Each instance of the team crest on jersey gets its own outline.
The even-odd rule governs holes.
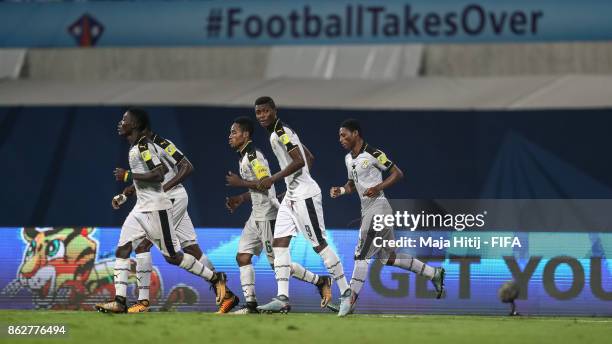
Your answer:
[[[247,168],[241,167],[240,170],[241,174],[244,176],[248,174],[249,170]]]
[[[369,162],[368,160],[364,160],[361,164],[362,169],[367,169],[369,166]]]
[[[139,153],[137,151],[131,150],[129,152],[129,158],[131,159],[135,159],[137,158]]]

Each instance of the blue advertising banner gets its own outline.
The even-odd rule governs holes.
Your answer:
[[[433,2],[424,0],[360,1],[163,1],[47,3],[0,3],[0,47],[136,46],[250,45],[438,43],[515,42],[602,40],[612,40],[612,23],[609,19],[612,3],[604,0],[577,1],[573,0],[442,0]]]
[[[415,238],[423,243],[405,251],[437,266],[443,265],[447,271],[446,284],[447,291],[442,300],[437,300],[428,281],[412,273],[392,267],[385,267],[375,260],[371,263],[369,275],[359,298],[357,313],[374,313],[419,314],[426,313],[451,314],[506,314],[509,307],[498,300],[497,290],[504,282],[514,279],[522,290],[517,302],[519,312],[531,315],[612,315],[612,260],[608,258],[612,248],[612,233],[542,233],[482,232],[478,233],[397,231],[397,237]],[[76,227],[50,231],[42,229],[0,228],[0,309],[91,309],[94,303],[112,297],[114,253],[120,230],[115,228]],[[214,311],[214,296],[206,282],[176,267],[166,263],[157,250],[153,248],[153,272],[150,291],[154,310],[189,310]],[[241,230],[236,228],[202,228],[196,230],[203,248],[217,269],[228,273],[229,287],[241,296],[239,274],[235,258]],[[353,254],[357,238],[357,230],[328,230],[328,242],[338,253],[344,265],[346,275],[350,276],[353,266]],[[290,294],[294,312],[319,312],[319,296],[312,285],[293,279],[290,284]],[[327,274],[320,258],[301,235],[291,245],[291,258],[317,274]],[[260,302],[267,300],[277,292],[274,274],[264,257],[255,262],[257,296]],[[136,299],[135,263],[133,261],[128,294],[131,299]],[[451,248],[434,248],[436,240],[449,240]],[[481,237],[483,245],[478,247],[466,243]],[[502,240],[493,238],[517,238],[519,245],[513,240]],[[334,285],[334,294],[338,297],[338,290]]]

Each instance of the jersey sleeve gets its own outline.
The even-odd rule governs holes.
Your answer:
[[[374,157],[375,161],[374,162],[377,167],[381,170],[383,171],[387,171],[391,169],[394,165],[393,161],[389,160],[385,153],[382,151],[378,149],[373,149],[371,153],[370,154]]]
[[[284,146],[287,151],[288,152],[289,152],[297,148],[298,148],[298,146],[291,142],[290,136],[289,135],[286,131],[282,124],[279,123],[275,129],[275,132],[278,138],[278,141]]]
[[[140,157],[144,162],[149,170],[153,170],[162,164],[152,144],[148,142],[139,142],[138,146]]]
[[[157,137],[156,136],[154,143],[160,147],[164,152],[170,162],[175,165],[181,162],[185,157],[183,153],[174,145],[174,143],[169,140]]]
[[[247,154],[248,159],[249,163],[249,167],[254,174],[258,180],[260,180],[266,177],[270,177],[270,172],[268,164],[266,160],[263,155],[263,154],[254,150]]]

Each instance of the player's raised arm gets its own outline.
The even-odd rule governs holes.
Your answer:
[[[163,153],[171,165],[177,167],[177,170],[174,176],[163,185],[163,188],[166,192],[172,189],[176,186],[183,183],[187,178],[188,176],[192,174],[194,167],[191,162],[174,144],[174,143],[155,134],[153,138],[154,143],[162,149],[163,149]]]
[[[378,161],[379,168],[384,169],[386,167],[390,172],[389,176],[384,179],[381,183],[373,187],[369,188],[364,192],[364,196],[369,197],[377,197],[380,192],[387,188],[391,186],[403,178],[404,175],[402,170],[395,164],[386,158],[385,154],[380,151],[376,151],[381,154],[375,155]]]
[[[238,175],[228,170],[228,174],[226,177],[226,186],[237,187],[243,187],[256,190],[260,188],[262,181],[270,178],[270,172],[268,166],[266,162],[262,157],[258,156],[258,152],[254,150],[247,153],[248,167],[256,179],[254,180],[249,180],[243,179]]]
[[[294,146],[288,153],[292,160],[284,169],[276,173],[270,178],[263,180],[260,184],[260,189],[269,189],[275,182],[292,174],[296,172],[305,166],[305,163],[298,146]]]
[[[403,179],[404,175],[403,171],[396,165],[394,165],[390,170],[390,175],[380,184],[379,185],[380,190],[383,190],[391,186],[400,180]]]
[[[138,181],[155,182],[163,182],[164,178],[164,174],[167,172],[167,168],[163,165],[158,165],[160,166],[157,166],[152,170],[148,172],[144,173],[132,173],[132,177],[133,179]]]

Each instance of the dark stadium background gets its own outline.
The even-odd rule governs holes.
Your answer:
[[[328,195],[329,188],[346,182],[345,152],[338,142],[338,128],[343,119],[352,117],[361,120],[367,142],[383,151],[405,171],[405,179],[387,191],[389,198],[445,199],[451,198],[612,198],[612,163],[609,132],[612,122],[609,110],[459,111],[388,111],[285,108],[279,103],[279,117],[295,129],[316,158],[312,174],[324,193],[325,222],[329,228],[355,227],[354,220],[359,218],[359,204],[356,196],[332,201]],[[3,226],[38,226],[75,225],[120,226],[131,206],[113,212],[109,200],[126,185],[115,181],[111,171],[117,166],[127,167],[128,143],[117,135],[116,126],[126,108],[89,106],[73,107],[0,107],[0,154],[5,164],[0,174],[5,183],[0,198]],[[229,215],[224,206],[224,196],[244,191],[226,187],[224,177],[228,170],[237,172],[237,156],[226,143],[232,118],[246,115],[254,119],[253,109],[245,107],[167,106],[142,106],[150,113],[154,130],[175,142],[195,165],[195,172],[186,183],[190,198],[189,209],[192,220],[197,227],[240,227],[248,216],[249,207],[244,205],[236,215]],[[271,162],[273,171],[279,171],[264,129],[256,123],[255,142]],[[279,194],[284,188],[284,183],[276,183]]]

